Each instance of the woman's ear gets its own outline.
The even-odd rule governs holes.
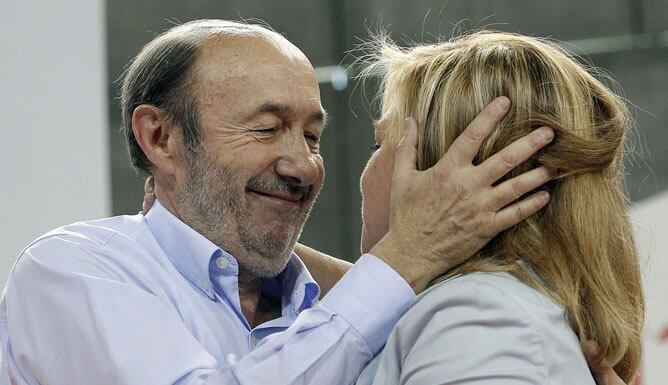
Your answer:
[[[132,117],[132,129],[137,142],[152,165],[157,171],[167,174],[175,174],[180,161],[180,157],[176,150],[182,147],[175,142],[180,141],[180,137],[172,121],[167,116],[166,112],[160,108],[152,105],[142,104],[135,108]]]

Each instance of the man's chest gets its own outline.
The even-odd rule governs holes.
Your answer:
[[[185,287],[174,295],[169,296],[170,304],[181,319],[191,335],[222,365],[232,359],[238,359],[252,351],[259,342],[268,335],[285,330],[295,320],[281,316],[281,304],[274,301],[261,301],[255,304],[234,301],[217,295],[213,300],[202,294],[196,289]],[[245,316],[243,309],[247,307],[252,308]],[[249,321],[246,317],[252,317]]]

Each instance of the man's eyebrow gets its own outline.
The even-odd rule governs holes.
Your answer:
[[[267,102],[262,104],[256,111],[255,115],[264,113],[268,113],[276,115],[288,115],[293,113],[294,109],[290,106],[285,104],[275,103],[271,103]]]
[[[279,116],[285,116],[293,114],[295,112],[294,108],[288,105],[279,103],[272,103],[268,102],[262,104],[256,111],[253,116],[261,115],[259,114],[267,113]],[[306,122],[307,125],[315,123],[321,123],[323,127],[327,124],[328,118],[328,114],[325,109],[321,107],[320,111],[314,113],[309,116]]]

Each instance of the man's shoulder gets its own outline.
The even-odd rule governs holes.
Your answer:
[[[122,215],[94,220],[78,222],[59,227],[43,235],[35,240],[32,244],[39,243],[51,238],[61,239],[74,238],[83,241],[89,241],[101,245],[105,245],[113,238],[119,235],[133,240],[137,239],[146,228],[146,224],[142,215],[133,215],[135,216]]]
[[[74,271],[79,267],[97,265],[97,266],[108,265],[122,255],[131,255],[133,251],[141,252],[141,248],[137,244],[137,240],[147,228],[142,216],[118,216],[89,221],[77,222],[54,229],[39,237],[26,246],[19,255],[12,275],[23,266],[38,264],[45,267],[49,266],[60,269],[70,268]]]
[[[65,246],[73,246],[79,244],[97,245],[102,246],[107,244],[115,237],[120,236],[132,240],[136,240],[147,227],[141,215],[130,216],[124,215],[122,216],[109,217],[95,220],[76,222],[56,228],[38,237],[26,246],[20,255],[24,254],[28,250],[49,245],[61,244]]]

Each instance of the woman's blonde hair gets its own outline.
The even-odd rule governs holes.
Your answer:
[[[500,234],[468,261],[445,275],[441,280],[467,272],[507,272],[548,295],[566,309],[571,325],[581,342],[594,339],[602,348],[601,355],[615,365],[615,370],[627,383],[638,370],[641,357],[640,333],[644,318],[644,303],[637,252],[629,219],[628,202],[623,185],[623,156],[625,133],[631,121],[625,103],[567,54],[548,41],[507,33],[482,31],[435,44],[401,48],[386,38],[376,40],[374,55],[364,74],[382,74],[381,93],[384,112],[391,110],[385,136],[386,144],[396,144],[402,135],[405,117],[416,117],[419,126],[418,167],[424,170],[434,165],[445,153],[454,140],[482,109],[496,97],[507,96],[512,104],[510,111],[483,144],[474,162],[479,164],[511,143],[541,126],[552,127],[556,133],[553,143],[509,173],[504,181],[543,164],[559,176],[543,188],[551,193],[551,200],[546,208],[513,228]],[[521,265],[528,265],[538,278]]]

